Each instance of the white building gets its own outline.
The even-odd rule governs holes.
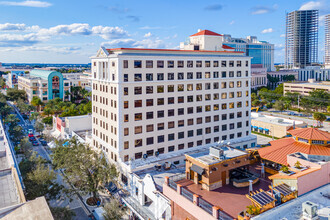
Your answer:
[[[262,64],[251,64],[251,87],[252,89],[256,89],[260,87],[266,87],[267,85],[267,68],[264,68]]]
[[[212,32],[201,31],[200,33],[191,36],[190,42],[194,43],[194,50],[190,50],[192,45],[185,45],[182,50],[128,48],[107,49],[101,48],[92,60],[93,92],[93,146],[104,151],[111,162],[123,163],[123,167],[127,166],[130,161],[137,164],[145,158],[157,164],[157,156],[175,154],[188,150],[195,150],[205,145],[220,141],[230,141],[234,147],[247,148],[255,146],[255,137],[250,135],[250,57],[243,56],[241,52],[227,51],[222,48],[221,40],[213,38],[220,37]],[[183,162],[185,154],[181,153],[181,159],[176,157],[176,161]],[[209,40],[213,43],[213,47]]]
[[[330,69],[324,69],[319,66],[309,66],[303,69],[299,69],[297,70],[298,74],[298,81],[308,81],[309,79],[313,79],[316,81],[325,81],[330,80]]]

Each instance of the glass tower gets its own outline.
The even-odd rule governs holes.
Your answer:
[[[285,62],[286,68],[292,69],[293,68],[305,68],[306,66],[310,66],[318,62],[318,22],[319,14],[318,10],[298,10],[286,14],[286,37],[285,54],[286,58]]]

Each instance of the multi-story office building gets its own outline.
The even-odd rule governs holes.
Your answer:
[[[128,48],[100,49],[95,57],[92,57],[93,95],[93,146],[103,150],[111,162],[122,162],[126,165],[137,164],[141,161],[147,165],[151,160],[156,161],[157,157],[171,161],[175,157],[170,153],[184,152],[219,141],[231,142],[232,146],[243,149],[255,146],[255,137],[250,134],[250,68],[251,64],[250,57],[244,56],[242,52],[227,51],[222,48],[222,36],[211,31],[202,31],[191,36],[189,43],[181,44],[182,50]],[[184,160],[184,153],[182,153],[179,163]]]
[[[86,78],[80,78],[81,74],[75,73],[62,73],[55,71],[40,70],[35,69],[35,70],[30,71],[30,73],[22,76],[18,76],[18,89],[25,90],[27,94],[28,100],[31,101],[34,96],[38,96],[43,102],[47,102],[49,100],[56,98],[60,98],[64,100],[70,100],[70,95],[67,94],[67,91],[70,92],[70,86],[80,86],[84,88],[90,87],[90,79]]]
[[[330,68],[324,69],[323,69],[319,66],[310,66],[302,69],[298,69],[297,71],[298,75],[298,81],[308,81],[309,79],[313,79],[316,81],[326,81],[330,79]]]
[[[233,48],[235,48],[235,51],[243,51],[244,55],[252,57],[251,64],[258,64],[258,65],[262,64],[263,67],[267,69],[267,71],[275,71],[274,64],[274,44],[271,44],[265,41],[261,41],[257,40],[257,37],[253,36],[249,36],[246,38],[232,38],[231,35],[225,35],[223,36],[224,40],[224,44]]]
[[[325,60],[324,58],[325,66],[326,68],[330,68],[330,14],[329,14],[325,16]]]
[[[318,10],[298,10],[286,14],[286,41],[285,52],[286,58],[285,62],[286,68],[305,68],[306,66],[310,66],[318,62],[318,21],[319,15]]]
[[[294,93],[298,93],[305,96],[307,95],[308,96],[310,92],[311,92],[315,90],[322,90],[330,93],[330,82],[327,81],[317,82],[315,80],[311,79],[309,79],[308,82],[301,82],[293,83],[295,82],[289,83],[284,83],[284,94],[288,93],[289,92]]]
[[[25,71],[10,71],[8,74],[7,80],[6,83],[8,87],[9,88],[13,88],[18,85],[18,76],[23,76],[25,73]]]

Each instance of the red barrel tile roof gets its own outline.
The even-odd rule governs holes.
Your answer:
[[[281,164],[287,165],[287,155],[290,154],[298,152],[314,155],[323,155],[330,156],[330,148],[326,146],[303,143],[303,142],[296,141],[291,137],[287,137],[289,138],[285,138],[273,141],[270,142],[271,146],[262,148],[258,150],[259,154],[261,158],[275,162]]]
[[[320,130],[316,128],[313,128],[309,127],[311,128],[297,129],[289,131],[289,132],[292,136],[296,136],[302,138],[310,140],[317,140],[330,141],[330,133],[329,133],[325,131]]]

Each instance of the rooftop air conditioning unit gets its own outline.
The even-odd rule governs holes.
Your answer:
[[[210,151],[209,151],[211,156],[213,156],[220,159],[224,157],[224,151],[221,147],[217,146],[212,146],[211,148],[210,146]]]
[[[313,203],[309,201],[305,201],[307,202],[302,203],[302,209],[303,215],[303,219],[307,219],[311,220],[318,219],[317,212],[317,204]]]

